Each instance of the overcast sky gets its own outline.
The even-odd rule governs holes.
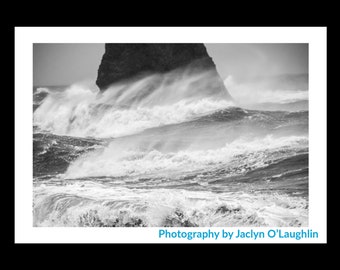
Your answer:
[[[218,71],[223,80],[231,74],[236,81],[243,81],[255,76],[268,76],[282,74],[295,74],[308,73],[308,44],[224,44],[205,44],[209,54],[214,60]],[[35,86],[60,85],[65,85],[86,80],[96,80],[97,72],[104,50],[104,44],[41,44],[33,44],[33,81]]]

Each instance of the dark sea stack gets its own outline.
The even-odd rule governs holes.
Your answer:
[[[188,67],[192,72],[199,71],[212,70],[212,74],[216,79],[213,86],[219,88],[222,92],[228,93],[220,77],[217,72],[216,67],[212,59],[208,54],[204,44],[139,44],[107,43],[105,46],[105,52],[98,70],[98,76],[96,82],[101,91],[104,91],[112,84],[120,81],[154,73],[160,74],[175,70]]]

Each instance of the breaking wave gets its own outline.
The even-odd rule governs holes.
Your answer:
[[[199,226],[203,227],[238,226],[307,226],[308,217],[308,203],[302,198],[279,194],[249,194],[241,192],[218,194],[211,192],[205,192],[170,189],[143,189],[111,188],[91,182],[84,182],[71,185],[55,187],[43,186],[36,189],[34,210],[35,226],[120,227],[192,227]]]
[[[184,150],[176,152],[163,152],[153,148],[149,149],[141,149],[140,145],[131,146],[130,149],[120,142],[112,142],[107,148],[92,152],[79,158],[71,164],[65,174],[65,178],[74,178],[104,176],[121,177],[127,175],[132,176],[153,174],[162,175],[170,175],[176,172],[186,172],[200,170],[212,170],[218,167],[229,168],[230,175],[234,173],[238,174],[264,166],[266,166],[275,160],[284,158],[294,154],[308,146],[308,141],[306,137],[297,137],[297,136],[273,138],[271,135],[264,138],[252,140],[251,141],[240,139],[227,144],[223,147],[218,149],[198,150],[194,151],[190,150]]]
[[[261,226],[308,226],[308,92],[297,89],[255,91],[251,92],[244,85],[233,88],[239,90],[232,101],[225,92],[213,88],[210,73],[184,74],[151,75],[134,81],[113,85],[104,92],[85,84],[76,84],[66,88],[39,88],[33,93],[34,105],[33,161],[34,171],[34,203],[33,208],[34,226],[129,227]],[[298,86],[304,86],[304,80]]]
[[[202,80],[202,76],[209,76],[206,74],[200,74],[193,78],[182,79],[178,81],[171,81],[171,85],[167,80],[159,82],[160,78],[154,75],[133,83],[127,87],[122,85],[114,86],[102,93],[85,85],[74,85],[61,92],[52,92],[43,100],[41,105],[34,112],[34,123],[41,131],[50,132],[54,134],[82,137],[94,137],[99,138],[118,137],[140,132],[148,128],[188,121],[194,117],[232,106],[232,102],[225,99],[221,99],[219,95],[210,95],[209,90],[205,95],[192,93],[192,85]],[[147,88],[156,81],[158,89],[151,89]]]

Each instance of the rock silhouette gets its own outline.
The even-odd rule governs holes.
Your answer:
[[[163,74],[172,71],[176,71],[181,72],[182,69],[190,70],[190,72],[210,71],[210,75],[213,79],[213,84],[211,87],[216,88],[220,91],[229,96],[221,78],[217,72],[216,67],[212,59],[209,55],[204,44],[139,44],[107,43],[105,46],[105,52],[98,70],[98,76],[96,82],[101,91],[105,91],[110,85],[124,80],[137,78],[145,76],[149,74]]]

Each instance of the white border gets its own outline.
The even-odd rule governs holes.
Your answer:
[[[288,240],[282,239],[267,240],[264,242],[306,243],[317,242],[326,243],[326,115],[326,27],[199,27],[195,28],[183,27],[152,28],[96,27],[15,27],[15,177],[15,243],[94,243],[151,242],[155,243],[176,242],[194,243],[198,241],[174,240],[163,240],[158,238],[158,228],[33,228],[32,205],[32,124],[33,48],[32,43],[103,43],[107,42],[144,43],[172,43],[177,42],[186,43],[309,43],[309,141],[310,145],[309,152],[310,193],[309,228],[319,233],[319,239]],[[182,231],[202,231],[209,228],[181,228]],[[265,241],[261,240],[243,240],[242,243],[260,243]],[[269,230],[270,228],[252,228],[257,231]],[[224,240],[214,241],[205,240],[201,242],[222,242]],[[296,228],[283,228],[289,231],[296,231]],[[217,232],[223,228],[210,228]],[[225,228],[234,231],[239,228]],[[224,241],[229,243],[234,241]]]

